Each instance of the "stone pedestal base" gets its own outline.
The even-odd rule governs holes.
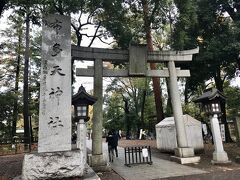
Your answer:
[[[81,180],[101,180],[99,176],[95,173],[91,167],[90,168],[88,164],[85,164],[85,167],[84,174],[81,178]],[[21,176],[16,176],[18,177],[14,177],[13,180],[21,180]]]
[[[171,156],[170,159],[175,162],[182,164],[185,164],[196,163],[200,162],[200,156],[188,157],[182,158],[184,157]]]
[[[200,157],[198,156],[194,156],[194,149],[189,147],[184,147],[180,148],[175,148],[174,151],[175,152],[175,156],[171,156],[170,160],[177,162],[181,164],[198,163],[200,161]]]
[[[189,157],[193,157],[194,155],[194,149],[189,147],[185,147],[187,148],[176,148],[174,149],[175,155],[175,156],[183,158]]]
[[[108,165],[106,158],[105,160],[102,154],[100,155],[95,155],[89,154],[88,157],[88,164],[92,167],[94,171],[98,172],[99,171],[111,171],[111,168],[109,164]]]
[[[214,164],[224,164],[231,163],[231,161],[229,161],[227,153],[225,151],[221,152],[215,152],[214,150],[213,155],[213,160],[211,161],[213,165]]]
[[[85,165],[83,161],[83,152],[82,152],[78,150],[77,150],[72,151],[55,152],[47,153],[25,154],[23,162],[22,176],[22,180],[44,179],[53,179],[59,178],[57,179],[72,177],[79,177],[83,176],[84,172],[84,169]]]
[[[240,164],[240,156],[238,156],[240,155],[236,156],[235,161],[236,163]]]

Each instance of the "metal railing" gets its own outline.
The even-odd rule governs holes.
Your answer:
[[[26,138],[22,137],[17,137],[19,138],[12,138],[14,139],[8,138],[0,138],[0,156],[5,155],[11,155],[21,153],[29,152],[37,150],[37,143],[38,139],[36,138],[32,138],[30,142],[26,143],[25,142]]]
[[[20,143],[24,143],[25,139],[30,139],[28,138],[21,137],[17,138],[13,138],[15,139],[7,138],[0,138],[0,144],[9,144]],[[34,137],[33,137],[31,142],[34,143],[38,142],[38,138]]]
[[[124,148],[125,158],[125,165],[129,167],[132,165],[139,164],[150,164],[150,166],[153,162],[152,163],[151,152],[151,147],[149,146],[139,146],[137,147],[126,147]]]

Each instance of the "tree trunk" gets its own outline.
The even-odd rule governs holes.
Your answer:
[[[18,50],[17,62],[16,69],[15,86],[14,91],[15,97],[14,101],[13,116],[12,131],[12,139],[16,134],[16,127],[18,116],[18,96],[19,82],[20,66],[20,53]],[[20,47],[20,44],[19,45]]]
[[[225,131],[226,143],[230,142],[234,142],[233,141],[231,137],[229,128],[228,123],[226,117],[226,105],[225,101],[222,101],[220,104],[222,114],[221,118],[221,122],[223,123],[225,127]],[[215,77],[214,78],[216,86],[216,87],[220,92],[224,93],[223,86],[224,81],[221,79],[220,72],[220,67]]]
[[[166,78],[166,82],[168,95],[167,103],[166,108],[166,115],[168,116],[172,116],[173,112],[172,110],[171,97],[170,91],[169,78]]]
[[[220,104],[222,113],[221,120],[222,123],[224,124],[225,130],[226,143],[233,142],[233,140],[232,140],[228,124],[226,117],[226,104],[223,100]]]
[[[156,109],[157,117],[157,121],[159,122],[163,120],[164,118],[162,102],[161,96],[162,97],[161,89],[160,84],[160,79],[155,77],[152,78],[153,84],[153,88],[155,100]],[[148,5],[146,0],[142,0],[143,8],[144,19],[144,23],[146,35],[146,39],[147,43],[148,51],[153,51],[153,45],[151,31],[151,26],[150,28],[151,23],[149,21],[149,17],[148,19],[149,14],[148,9]],[[150,69],[152,70],[156,70],[157,68],[156,64],[154,63],[150,63]]]
[[[145,116],[144,111],[146,98],[147,88],[147,80],[145,77],[144,82],[145,80],[144,84],[145,82],[144,87],[142,94],[141,110],[141,128],[144,129],[145,129],[144,118],[144,114]]]
[[[19,84],[20,68],[20,62],[21,58],[20,53],[22,41],[22,34],[19,34],[18,36],[18,40],[17,55],[18,53],[16,66],[15,83],[14,92],[15,96],[13,112],[13,116],[12,131],[12,139],[16,134],[16,126],[18,118],[18,96]]]
[[[125,113],[125,117],[126,131],[126,139],[130,139],[130,128],[131,130],[129,119],[129,113],[128,100],[124,98],[123,100],[125,104],[124,109]]]
[[[184,101],[186,106],[189,102],[188,97],[188,93],[189,91],[188,90],[189,82],[187,78],[186,80],[184,92]]]
[[[30,51],[29,47],[30,35],[30,18],[29,9],[27,10],[26,19],[26,41],[25,54],[24,71],[24,81],[23,96],[24,106],[23,110],[24,122],[24,139],[25,147],[26,149],[26,145],[29,144],[29,91],[28,82],[29,64],[29,57]]]

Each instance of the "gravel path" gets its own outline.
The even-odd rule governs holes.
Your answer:
[[[210,144],[205,145],[205,153],[200,155],[201,157],[201,162],[197,164],[191,164],[187,166],[189,166],[205,170],[209,172],[209,175],[204,177],[197,177],[193,176],[185,177],[179,177],[176,179],[193,179],[191,180],[199,179],[221,179],[220,176],[224,179],[229,179],[236,180],[240,179],[240,164],[235,163],[235,157],[240,154],[240,147],[233,143],[229,144],[224,144],[225,151],[227,152],[229,157],[232,162],[231,164],[225,166],[211,165],[211,161],[213,150],[213,146]],[[18,155],[0,156],[0,180],[9,180],[21,174],[22,164],[24,154],[16,154]],[[152,140],[122,140],[122,138],[119,142],[119,146],[123,147],[130,146],[136,146],[149,145],[152,147],[153,153],[157,157],[168,160],[169,158],[169,154],[164,154],[159,152],[156,148],[156,141]],[[98,173],[102,180],[123,180],[120,176],[113,171],[110,172]],[[173,177],[169,179],[174,179]]]
[[[20,175],[21,173],[23,157],[25,155],[21,154],[16,154],[18,155],[1,156],[0,157],[0,180],[4,180],[13,179],[15,177]]]

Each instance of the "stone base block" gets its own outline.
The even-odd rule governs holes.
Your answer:
[[[194,155],[194,149],[189,147],[185,147],[187,148],[176,148],[174,149],[175,155],[175,156],[183,158],[189,157],[193,157]]]
[[[81,178],[81,180],[101,180],[99,176],[95,173],[91,167],[88,167],[90,166],[86,164],[85,167],[84,174]],[[18,177],[14,177],[13,180],[21,180],[21,176],[16,176]]]
[[[240,156],[238,156],[240,155],[236,156],[235,161],[236,163],[240,164]]]
[[[225,151],[221,152],[218,152],[214,151],[213,154],[213,160],[211,161],[218,162],[228,162],[229,161],[227,153]]]
[[[85,165],[83,161],[83,152],[78,150],[77,150],[72,151],[55,152],[47,153],[41,153],[29,154],[25,154],[23,162],[22,174],[22,178],[23,180],[44,179],[56,179],[72,177],[79,177],[83,176],[84,172]]]
[[[188,157],[184,158],[175,156],[171,156],[170,159],[175,162],[182,164],[187,164],[196,163],[200,162],[200,156]]]
[[[81,177],[81,180],[101,180],[99,176],[95,173],[91,167],[88,167],[90,166],[86,164],[85,168],[84,175],[85,176]]]
[[[212,160],[211,163],[214,165],[226,165],[231,164],[231,161],[227,160],[229,161],[216,161]]]
[[[95,155],[89,154],[88,157],[88,163],[93,169],[93,170],[97,172],[102,171],[111,171],[111,168],[109,164],[108,165],[106,158],[105,160],[102,154],[100,155]]]

